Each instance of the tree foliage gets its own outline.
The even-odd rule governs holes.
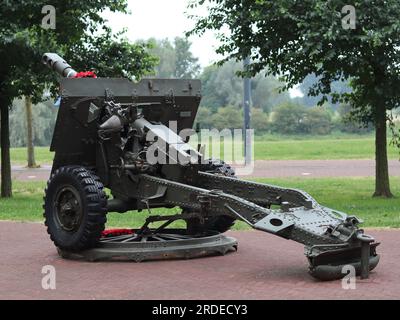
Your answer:
[[[312,107],[318,104],[323,98],[322,94],[315,96],[309,96],[308,94],[310,90],[315,86],[318,80],[315,74],[310,74],[300,83],[299,88],[304,95],[304,96],[298,100],[305,106]],[[340,81],[334,81],[331,85],[332,91],[341,94],[352,91],[348,82]],[[325,105],[329,105],[332,109],[336,110],[340,103],[333,103],[331,97],[329,97]]]
[[[77,69],[95,68],[100,75],[119,75],[137,78],[151,69],[155,61],[148,52],[146,44],[130,44],[121,34],[117,35],[112,34],[101,14],[105,9],[127,13],[127,0],[99,0],[95,1],[59,0],[52,1],[52,5],[56,8],[56,29],[43,29],[41,23],[43,18],[42,9],[49,2],[40,0],[22,0],[20,1],[6,1],[1,4],[0,17],[0,104],[2,121],[1,136],[2,158],[2,196],[11,196],[10,166],[9,151],[8,109],[14,99],[29,95],[34,103],[40,101],[44,90],[51,84],[55,84],[57,79],[55,74],[47,70],[41,63],[41,57],[44,52],[56,52],[62,56],[73,66]]]
[[[275,108],[272,117],[272,126],[273,132],[289,135],[307,134],[316,135],[326,135],[332,132],[333,126],[331,114],[327,108],[317,106],[310,108],[306,108],[305,106],[292,102],[285,103]]]
[[[55,51],[66,58],[72,64],[76,61],[72,58],[73,47],[88,43],[95,38],[94,34],[99,30],[103,30],[103,36],[109,37],[110,33],[100,12],[107,8],[112,11],[126,12],[127,4],[125,0],[114,1],[110,0],[92,1],[81,2],[76,0],[63,1],[59,0],[53,1],[52,5],[56,8],[56,29],[42,29],[41,24],[43,16],[42,8],[49,3],[45,1],[26,0],[15,2],[6,1],[2,6],[0,14],[0,56],[2,60],[0,80],[0,88],[3,97],[7,98],[8,106],[14,98],[24,96],[32,96],[34,103],[40,100],[44,89],[48,83],[54,80],[55,76],[47,71],[40,62],[41,55],[45,52]]]
[[[65,53],[66,57],[70,57],[71,65],[78,70],[89,70],[94,69],[98,77],[122,77],[134,80],[138,80],[143,76],[154,72],[154,67],[158,60],[157,58],[151,55],[148,51],[151,46],[150,42],[140,42],[132,43],[124,37],[123,33],[114,35],[107,29],[104,33],[99,36],[85,35],[84,40],[73,44]]]
[[[306,126],[304,122],[307,110],[304,106],[298,104],[292,103],[286,103],[276,107],[272,116],[272,121],[274,132],[285,134],[306,134]]]
[[[326,107],[320,107],[316,106],[307,110],[306,115],[304,120],[304,124],[306,128],[306,133],[313,135],[326,135],[332,132],[333,126],[332,121],[332,117],[330,113]]]
[[[155,39],[150,39],[152,46],[149,52],[160,59],[155,69],[156,73],[154,76],[164,78],[194,78],[198,76],[200,71],[200,65],[197,58],[196,58],[191,51],[191,42],[186,38],[176,37],[173,42],[167,39],[163,39],[159,40]]]
[[[237,76],[236,72],[242,68],[241,64],[232,60],[227,62],[223,66],[213,65],[206,67],[200,77],[202,81],[202,100],[201,105],[209,107],[215,112],[219,107],[229,105],[239,107],[243,105],[243,79]],[[252,79],[252,105],[266,112],[270,112],[274,106],[290,99],[287,92],[280,92],[279,89],[285,85],[273,76],[266,77],[258,75]]]
[[[233,106],[228,106],[220,108],[219,108],[217,112],[216,113],[212,115],[212,119],[214,127],[215,128],[219,130],[228,129],[232,129],[242,128],[243,126],[243,113],[237,108]]]
[[[33,141],[35,146],[49,146],[51,142],[54,127],[58,109],[54,107],[52,100],[39,103],[33,106],[33,135],[34,139]],[[10,143],[11,147],[23,147],[27,146],[27,134],[25,108],[23,98],[14,100],[10,114]]]
[[[265,132],[269,130],[271,130],[269,118],[269,115],[261,109],[259,108],[252,108],[251,111],[251,126],[255,131],[255,133],[260,133]]]
[[[387,111],[399,106],[400,94],[398,87],[400,80],[400,2],[396,0],[388,0],[381,3],[373,1],[354,1],[356,13],[356,29],[343,29],[341,9],[349,3],[344,0],[273,0],[198,0],[191,3],[191,7],[208,4],[208,12],[206,16],[198,17],[194,28],[191,33],[201,34],[210,29],[215,30],[221,40],[221,44],[217,51],[225,57],[222,62],[232,59],[241,60],[245,57],[250,57],[252,62],[246,73],[255,75],[259,72],[281,76],[289,88],[301,82],[310,74],[315,74],[317,81],[308,92],[311,96],[324,95],[321,104],[331,95],[333,102],[348,102],[352,107],[352,116],[363,122],[372,122],[376,130],[376,183],[374,195],[388,197],[392,196],[389,185],[386,133]],[[335,81],[349,81],[353,91],[344,93],[334,91],[332,85]]]
[[[334,81],[351,79],[352,92],[341,95],[334,95],[335,99],[347,99],[359,108],[368,108],[364,118],[370,119],[378,110],[377,105],[390,109],[399,106],[400,94],[396,89],[400,79],[399,67],[400,53],[400,3],[396,0],[385,1],[385,5],[375,5],[367,1],[359,1],[355,4],[357,15],[357,29],[347,30],[342,27],[341,10],[348,3],[343,0],[318,1],[314,0],[295,1],[279,0],[275,1],[263,0],[210,0],[208,16],[198,18],[196,26],[191,33],[202,33],[209,28],[217,31],[222,43],[217,51],[226,56],[225,61],[233,58],[239,60],[249,55],[252,59],[248,72],[254,75],[260,72],[282,76],[289,88],[303,81],[307,75],[314,73],[318,80],[310,89],[311,96],[321,94],[325,96],[332,93],[331,85]],[[205,4],[204,0],[193,1],[192,6]],[[221,30],[229,30],[229,35],[224,34]]]
[[[39,0],[27,0],[15,2],[6,1],[2,6],[0,14],[0,57],[2,61],[0,68],[0,92],[3,99],[7,99],[8,106],[14,98],[24,96],[31,96],[34,102],[40,101],[44,90],[49,83],[54,83],[56,76],[44,68],[40,61],[43,52],[56,52],[63,57],[78,70],[95,68],[100,75],[114,76],[119,75],[131,78],[137,78],[151,70],[156,60],[147,53],[147,44],[131,44],[120,34],[114,35],[107,26],[106,22],[100,13],[104,10],[117,11],[126,13],[127,4],[126,0],[112,0],[90,1],[83,2],[75,0],[62,1],[58,0],[53,1],[52,5],[56,8],[56,29],[42,29],[41,24],[43,16],[41,12],[42,8],[48,2]]]
[[[370,124],[363,123],[359,123],[352,118],[351,113],[351,106],[348,104],[342,103],[344,104],[340,104],[338,108],[338,112],[339,116],[337,125],[338,129],[344,132],[349,133],[356,133],[361,134],[363,133],[370,132],[373,130],[373,126]]]

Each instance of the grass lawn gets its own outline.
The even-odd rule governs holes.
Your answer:
[[[255,141],[254,151],[256,160],[319,160],[342,159],[374,159],[375,153],[374,138],[353,138],[351,139],[342,139],[338,140],[334,139],[296,140],[272,141]],[[388,146],[388,157],[391,159],[399,159],[399,152],[394,146]]]
[[[54,154],[54,153],[49,151],[49,147],[35,147],[35,159],[38,165],[39,164],[51,164],[53,160]],[[11,148],[10,155],[12,164],[25,165],[27,164],[27,148]]]
[[[284,136],[268,135],[255,137],[254,148],[255,160],[306,160],[347,159],[374,159],[374,137],[370,135],[333,135],[319,137],[309,136]],[[49,151],[49,147],[35,147],[36,160],[38,164],[51,164],[54,154]],[[12,163],[22,165],[26,164],[26,148],[11,148],[11,157]],[[388,157],[394,159],[399,159],[399,151],[393,146],[388,146]],[[223,158],[215,154],[214,158]],[[220,153],[223,154],[223,146]],[[229,150],[233,150],[230,146]]]
[[[400,178],[391,178],[392,190],[397,197],[392,199],[378,199],[370,197],[373,191],[374,182],[373,178],[337,178],[299,179],[257,179],[257,181],[288,187],[298,188],[306,191],[312,195],[316,200],[322,204],[350,214],[356,215],[366,221],[363,226],[370,227],[389,227],[400,228]],[[11,199],[0,199],[0,220],[35,221],[43,221],[42,214],[42,199],[45,182],[26,182],[14,181],[14,197]],[[117,227],[139,227],[144,221],[148,213],[144,212],[133,212],[126,214],[113,213],[108,216],[108,226]],[[248,229],[249,227],[241,222],[237,222],[234,229]],[[167,211],[159,209],[157,210],[152,210],[152,214],[160,214]],[[183,227],[184,223],[176,221],[175,226]],[[171,209],[168,213],[178,212],[178,209]]]
[[[267,135],[262,137],[255,137],[254,146],[254,155],[256,160],[319,160],[342,159],[374,159],[375,155],[375,141],[373,136],[367,135],[331,135],[322,137],[308,136],[294,136],[288,137]],[[388,139],[388,157],[391,159],[399,159],[400,155],[398,149],[389,144],[390,140]],[[236,150],[230,145],[228,150]],[[241,145],[239,145],[237,150],[241,151]],[[221,154],[223,154],[223,146],[221,146]],[[212,158],[221,158],[217,155]]]

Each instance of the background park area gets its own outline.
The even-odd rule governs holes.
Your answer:
[[[306,191],[322,204],[362,218],[366,223],[362,226],[373,227],[400,228],[400,200],[399,196],[388,199],[370,197],[374,189],[373,163],[374,155],[374,137],[370,134],[354,134],[332,133],[324,136],[294,135],[290,136],[267,134],[255,137],[254,150],[257,167],[267,169],[272,162],[275,167],[301,164],[301,169],[298,174],[268,177],[263,172],[262,176],[240,177],[276,185],[301,189]],[[9,199],[2,199],[0,203],[1,219],[7,220],[39,222],[43,220],[42,213],[43,195],[53,156],[48,147],[35,147],[36,163],[42,167],[35,169],[26,168],[27,149],[23,147],[11,148],[11,155],[13,167],[17,169],[14,174],[15,179],[13,183],[13,197]],[[125,214],[112,214],[108,216],[108,226],[117,227],[139,227],[145,220],[148,212],[133,212]],[[400,166],[398,162],[398,150],[393,146],[388,146],[391,175],[392,192],[396,195],[400,195]],[[367,159],[370,165],[368,170],[353,175],[351,169],[344,172],[345,176],[340,176],[341,167],[335,168],[336,160],[349,160],[346,164],[364,163]],[[234,230],[248,229],[246,224],[237,221]],[[321,161],[327,164],[320,168],[316,176],[309,172],[316,166],[321,166]],[[167,210],[154,210],[155,214],[171,213]],[[337,172],[337,176],[333,177],[328,172]],[[182,227],[183,223],[175,224]],[[177,208],[171,211],[179,212]],[[255,174],[260,171],[256,169]]]
[[[305,190],[324,205],[361,217],[367,227],[400,227],[400,174],[399,149],[392,141],[394,131],[387,128],[387,147],[391,190],[395,197],[389,198],[372,197],[375,184],[374,174],[375,138],[373,124],[354,121],[350,105],[345,103],[334,103],[329,99],[321,106],[317,105],[323,96],[310,97],[306,94],[318,80],[315,75],[310,75],[292,91],[280,90],[284,84],[278,77],[258,75],[252,79],[251,94],[252,101],[251,114],[251,127],[255,132],[253,149],[257,169],[251,177],[241,177],[278,185]],[[50,92],[45,92],[41,102],[34,103],[27,97],[15,99],[10,110],[10,155],[13,181],[12,186],[13,197],[0,199],[0,219],[5,220],[42,222],[42,200],[54,153],[50,152],[50,145],[58,111]],[[146,71],[143,77],[178,78],[199,78],[202,82],[202,98],[196,119],[196,128],[221,130],[242,128],[243,124],[242,92],[243,81],[235,72],[242,67],[238,62],[230,61],[221,66],[213,65],[201,66],[193,51],[191,42],[182,36],[171,39],[148,39],[147,54],[153,58],[151,70]],[[148,213],[133,213],[108,216],[108,227],[140,227]],[[336,89],[344,92],[351,91],[350,84],[336,81],[333,85]],[[393,115],[394,130],[397,130],[399,112],[395,108]],[[237,222],[234,229],[248,229],[246,224]],[[286,170],[301,165],[299,173]],[[155,214],[171,213],[166,210],[154,210]],[[339,166],[341,160],[348,160],[340,166],[349,166],[343,171]],[[287,173],[275,174],[278,168]],[[368,169],[361,168],[367,161]],[[357,172],[350,169],[359,167]],[[318,173],[312,173],[317,167]],[[178,221],[175,225],[182,226]],[[179,208],[171,210],[178,212]]]
[[[352,6],[345,1],[231,0],[100,0],[94,1],[26,0],[22,1],[3,1],[0,20],[0,233],[4,250],[0,267],[0,299],[118,299],[363,299],[398,299],[400,294],[399,250],[400,216],[400,1],[388,0],[381,5],[359,0]],[[194,126],[199,129],[233,130],[251,127],[255,132],[253,145],[255,164],[253,174],[241,178],[306,191],[322,205],[362,218],[369,234],[381,243],[377,250],[382,260],[368,279],[356,279],[358,290],[347,290],[341,281],[318,282],[309,275],[303,245],[251,229],[239,220],[227,234],[238,239],[240,249],[235,253],[195,260],[155,261],[137,264],[75,261],[61,258],[46,231],[43,215],[43,198],[54,155],[49,151],[60,106],[60,76],[43,66],[42,55],[50,52],[57,53],[76,70],[78,77],[125,78],[134,82],[151,78],[201,79],[201,100]],[[145,211],[107,214],[107,228],[119,227],[134,228],[141,227],[149,213]],[[57,268],[57,290],[48,290],[43,287],[43,265]],[[180,213],[180,208],[150,210],[152,214]],[[185,227],[184,222],[176,221],[170,226]]]

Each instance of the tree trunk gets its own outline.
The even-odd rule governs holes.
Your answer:
[[[10,158],[10,152],[9,129],[9,110],[8,105],[4,104],[0,104],[1,112],[1,132],[0,136],[1,146],[1,197],[11,197],[12,195],[11,167]]]
[[[388,169],[387,146],[387,136],[386,111],[377,109],[376,121],[375,130],[376,130],[375,143],[376,172],[375,189],[374,197],[382,197],[389,198],[393,196],[390,190],[389,173]]]
[[[26,122],[27,126],[27,157],[28,165],[27,163],[28,168],[34,168],[38,167],[36,164],[35,159],[34,148],[33,139],[34,139],[33,135],[33,131],[32,110],[32,102],[30,97],[26,96],[25,99]]]

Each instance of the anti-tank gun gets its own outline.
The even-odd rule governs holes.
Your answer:
[[[55,152],[51,178],[46,189],[45,206],[45,221],[51,238],[57,247],[70,252],[80,252],[97,246],[104,230],[107,213],[178,207],[182,209],[180,214],[160,216],[149,216],[145,224],[136,234],[137,239],[152,234],[153,230],[148,227],[153,221],[165,221],[158,231],[178,219],[186,221],[185,235],[204,234],[210,231],[225,232],[232,226],[235,220],[242,220],[253,228],[304,244],[312,275],[320,279],[332,279],[342,277],[342,267],[352,265],[357,273],[365,277],[378,263],[379,257],[376,253],[377,242],[358,227],[360,220],[344,213],[321,206],[309,195],[303,191],[237,179],[232,168],[221,161],[205,159],[200,151],[192,147],[186,139],[180,137],[178,133],[192,128],[200,101],[200,84],[199,80],[147,79],[134,83],[126,79],[104,78],[71,78],[76,72],[61,58],[53,54],[44,54],[43,62],[64,77],[61,81],[61,104],[50,149]],[[112,196],[107,198],[103,188],[109,188]]]

